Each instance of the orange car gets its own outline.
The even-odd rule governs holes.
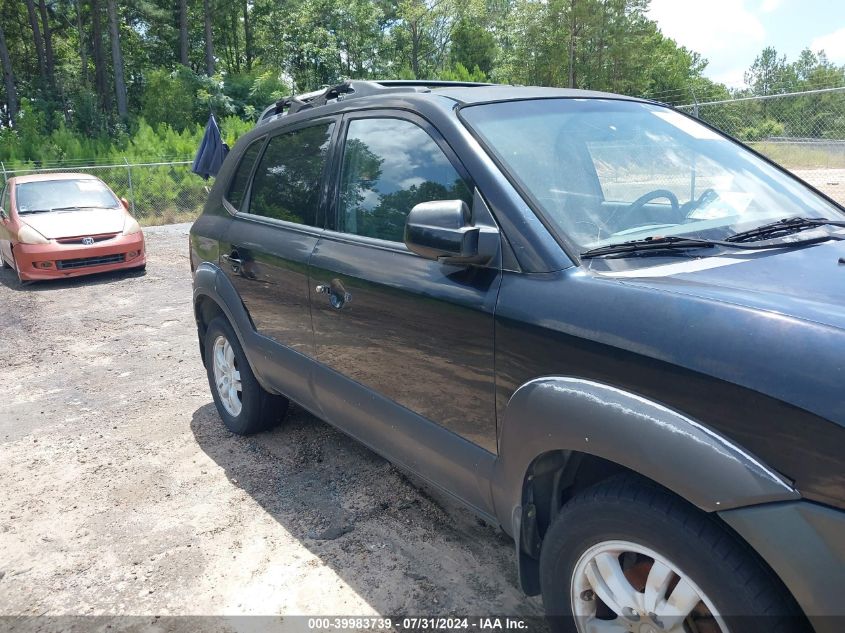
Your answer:
[[[131,216],[125,199],[119,199],[105,183],[92,175],[73,173],[13,177],[8,180],[0,198],[0,258],[4,267],[14,268],[21,281],[47,280],[124,269],[144,269],[146,262],[144,237],[139,223]]]

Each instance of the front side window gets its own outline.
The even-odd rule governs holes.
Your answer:
[[[16,186],[16,207],[19,214],[39,213],[62,210],[96,208],[120,208],[121,204],[112,192],[101,180],[93,179],[69,179],[38,181],[22,183]]]
[[[358,235],[399,242],[403,240],[405,219],[412,207],[423,201],[461,199],[471,204],[470,189],[434,140],[420,127],[406,120],[385,118],[379,119],[352,119],[347,133],[342,166],[338,221],[340,231]]]
[[[227,201],[231,204],[234,209],[240,209],[243,202],[252,169],[264,142],[264,137],[251,143],[244,152],[232,178],[226,197]]]
[[[281,134],[270,139],[255,172],[249,204],[249,213],[275,219],[315,226],[320,194],[320,182],[330,143],[334,123],[326,123]]]
[[[735,142],[664,106],[621,100],[563,98],[505,102],[464,107],[460,116],[481,138],[510,175],[533,200],[538,212],[582,251],[599,246],[658,236],[679,236],[718,240],[785,217],[842,218],[835,206]]]

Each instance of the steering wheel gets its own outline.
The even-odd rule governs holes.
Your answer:
[[[672,191],[665,189],[657,189],[643,195],[630,204],[626,212],[629,214],[638,211],[649,202],[656,199],[665,198],[669,200],[671,204],[673,213],[679,211],[679,202],[677,197]]]
[[[714,188],[706,188],[697,199],[692,199],[681,206],[681,211],[683,211],[687,217],[694,211],[700,208],[704,205],[719,198],[719,194]]]

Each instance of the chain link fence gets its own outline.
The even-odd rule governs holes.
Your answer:
[[[100,165],[83,165],[72,163],[58,164],[37,168],[33,166],[16,167],[0,164],[0,187],[5,184],[5,180],[14,176],[67,172],[84,173],[94,175],[108,184],[117,195],[128,200],[131,212],[145,226],[193,221],[201,212],[212,182],[205,180],[191,171],[191,161],[132,163],[126,161],[122,164]]]
[[[701,119],[748,144],[839,202],[845,205],[845,86],[784,94],[744,97],[727,100],[690,103],[676,108]],[[191,161],[131,163],[125,160],[121,164],[101,165],[88,165],[71,162],[36,166],[13,166],[0,164],[0,186],[8,178],[16,175],[70,171],[93,174],[106,182],[119,196],[127,199],[134,215],[144,225],[193,221],[202,210],[211,183],[190,172]],[[630,153],[633,148],[626,147],[619,150]]]
[[[688,113],[743,141],[839,202],[845,205],[845,87],[838,87],[783,94],[745,97],[677,106],[678,110]]]

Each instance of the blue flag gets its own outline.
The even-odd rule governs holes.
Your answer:
[[[207,123],[201,143],[193,162],[192,167],[192,171],[206,179],[217,174],[228,152],[228,148],[223,142],[217,122],[213,114],[211,114]]]

